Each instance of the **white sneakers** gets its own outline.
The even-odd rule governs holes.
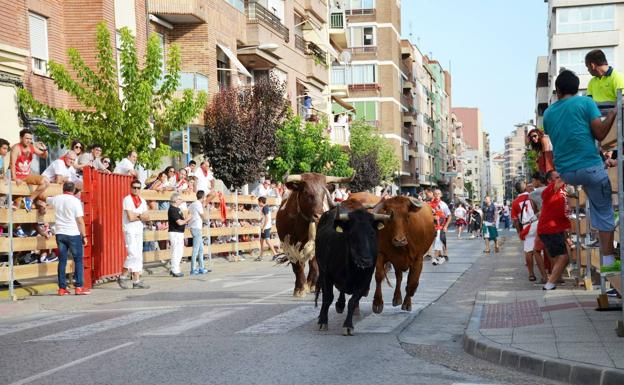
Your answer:
[[[435,256],[433,257],[432,258],[432,264],[435,265],[440,265],[448,261],[448,256]]]

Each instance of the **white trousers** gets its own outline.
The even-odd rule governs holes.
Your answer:
[[[176,232],[168,232],[169,237],[171,254],[171,271],[174,273],[180,273],[180,263],[183,255],[184,247],[184,233]]]
[[[137,233],[139,234],[124,232],[125,241],[127,252],[127,257],[124,263],[124,268],[128,269],[129,271],[138,273],[142,272],[143,268],[143,233]]]

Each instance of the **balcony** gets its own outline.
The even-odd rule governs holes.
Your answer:
[[[302,35],[295,34],[295,47],[301,51],[304,52],[306,51],[306,42]]]
[[[204,23],[207,21],[208,11],[201,0],[148,0],[148,9],[150,13],[172,24],[191,24]]]
[[[329,34],[330,38],[339,48],[344,49],[348,47],[347,39],[346,18],[344,12],[332,12],[330,16]]]
[[[349,91],[351,92],[356,91],[363,91],[361,92],[370,91],[380,91],[381,87],[381,85],[376,83],[370,83],[368,84],[350,84],[349,87]]]
[[[306,75],[308,78],[312,78],[321,83],[325,85],[329,84],[329,71],[327,66],[324,61],[314,54],[306,56]]]
[[[248,24],[260,24],[272,30],[281,36],[285,42],[289,42],[289,29],[283,24],[279,18],[256,1],[248,0],[246,3],[246,12]]]
[[[362,46],[360,47],[351,47],[346,49],[353,54],[351,55],[367,56],[373,59],[377,57],[377,46]],[[367,57],[358,57],[358,59],[364,60]]]
[[[344,124],[336,123],[330,123],[329,130],[329,136],[332,143],[340,145],[346,147],[350,147],[350,134],[349,125],[345,123]]]
[[[363,9],[353,9],[345,10],[345,14],[348,16],[368,15],[374,15],[375,13],[375,9],[373,8],[367,8]]]
[[[305,10],[311,13],[319,20],[324,24],[327,20],[327,12],[328,8],[326,0],[305,0]]]

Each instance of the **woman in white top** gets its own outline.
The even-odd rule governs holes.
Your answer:
[[[456,238],[461,239],[461,235],[463,228],[467,225],[466,216],[467,212],[463,205],[463,204],[460,203],[454,212],[454,216],[456,217],[455,225],[456,224],[458,234]]]

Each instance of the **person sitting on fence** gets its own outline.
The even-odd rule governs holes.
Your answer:
[[[98,171],[109,174],[111,173],[108,169],[109,161],[108,165],[103,163],[104,159],[101,158],[102,154],[102,149],[101,145],[97,144],[91,144],[89,152],[84,152],[78,156],[78,164],[81,169],[86,166],[90,166],[94,168]]]
[[[135,179],[131,183],[131,193],[123,198],[123,205],[122,224],[127,254],[122,271],[117,281],[119,285],[122,289],[129,289],[128,281],[131,277],[133,283],[132,287],[136,289],[147,289],[150,287],[140,280],[140,275],[143,269],[143,237],[144,221],[149,221],[149,217],[147,213],[148,209],[146,201],[140,196],[141,182]]]
[[[204,267],[204,248],[203,250],[204,241],[202,232],[204,222],[209,220],[208,202],[215,196],[212,193],[207,195],[201,190],[196,193],[197,200],[189,205],[189,215],[190,217],[189,226],[193,239],[193,249],[191,259],[191,270],[190,275],[205,274],[212,271]]]
[[[114,174],[128,175],[136,177],[138,176],[138,172],[136,171],[135,167],[138,157],[138,155],[136,151],[133,150],[128,153],[127,157],[120,161],[116,166],[114,170]]]
[[[270,180],[266,179],[265,179],[252,191],[251,195],[258,197],[268,197],[271,192],[270,184]]]
[[[203,161],[200,165],[200,169],[195,171],[194,176],[197,177],[197,191],[201,190],[205,192],[205,193],[209,193],[214,190],[214,184],[215,182],[213,174],[210,169],[210,163],[207,161]]]
[[[185,168],[181,168],[178,172],[177,179],[176,190],[179,192],[184,192],[188,190],[188,179],[187,172]]]
[[[76,161],[76,154],[72,151],[67,151],[62,157],[54,161],[46,168],[42,174],[42,176],[46,177],[50,182],[60,184],[70,181],[74,183],[78,189],[82,189],[82,183],[78,178],[75,168],[73,166]]]
[[[181,203],[183,202],[179,193],[173,193],[170,199],[170,206],[168,210],[168,230],[171,253],[171,268],[170,275],[174,277],[183,277],[184,275],[180,270],[180,265],[184,251],[184,232],[186,224],[192,219],[191,215],[185,218],[180,207]]]
[[[612,102],[616,102],[617,98],[617,91],[624,88],[624,79],[621,74],[611,67],[608,63],[606,56],[603,51],[599,49],[595,49],[588,52],[585,57],[585,64],[588,71],[592,76],[587,86],[587,96],[591,97],[596,103]]]
[[[71,293],[67,290],[66,273],[66,267],[69,250],[72,254],[74,261],[75,295],[85,295],[90,294],[90,290],[83,287],[83,275],[84,271],[83,262],[83,246],[88,244],[85,226],[83,219],[84,215],[82,203],[74,194],[76,187],[74,183],[70,181],[66,181],[63,185],[63,194],[48,198],[46,202],[55,209],[55,230],[56,240],[59,252],[58,277],[58,284],[59,286],[58,295],[63,296]],[[72,153],[72,162],[75,161],[75,154]]]
[[[10,143],[6,140],[2,138],[0,138],[0,179],[4,179],[4,159],[8,152],[10,147]]]
[[[41,175],[32,174],[31,165],[34,154],[44,159],[48,154],[47,148],[42,142],[38,142],[33,145],[33,132],[29,129],[24,129],[19,132],[20,138],[20,142],[11,147],[10,158],[11,179],[15,181],[18,186],[24,182],[29,185],[37,186],[28,197],[24,199],[25,210],[30,211],[35,200],[39,197],[45,201],[45,197],[43,194],[49,185],[49,180]],[[21,198],[17,198],[14,203],[14,208],[18,208],[21,202]]]
[[[110,173],[111,161],[112,160],[108,157],[102,157],[102,164],[104,168],[102,171],[108,171],[108,173]]]

